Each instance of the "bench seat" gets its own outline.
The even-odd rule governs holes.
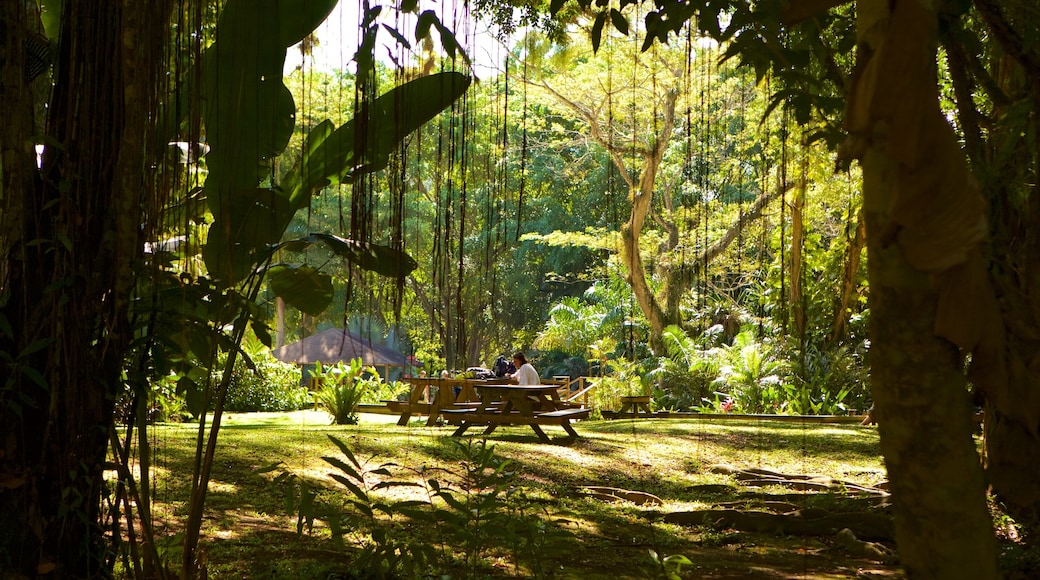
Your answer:
[[[445,420],[450,424],[460,426],[452,436],[460,436],[472,425],[484,425],[488,427],[484,434],[489,434],[499,425],[529,425],[543,441],[548,442],[548,437],[540,430],[539,425],[559,425],[572,437],[579,437],[570,424],[572,420],[587,419],[590,413],[590,409],[580,408],[571,408],[528,415],[523,415],[515,411],[504,413],[494,409],[489,409],[479,412],[473,409],[464,408],[441,410]]]

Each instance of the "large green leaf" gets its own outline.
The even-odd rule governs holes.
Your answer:
[[[259,0],[262,5],[277,13],[277,21],[279,25],[279,44],[287,48],[301,41],[310,34],[326,19],[338,2],[338,0]]]
[[[331,303],[334,291],[331,276],[324,274],[312,267],[304,265],[295,266],[281,265],[271,266],[268,272],[268,278],[273,292],[287,303],[303,312],[313,316],[321,314]]]
[[[220,199],[213,209],[214,221],[211,225],[203,255],[209,270],[213,276],[231,284],[241,281],[251,273],[255,266],[268,258],[292,217],[292,212],[287,198],[279,189],[253,188],[243,192],[237,191]]]
[[[288,192],[294,208],[305,207],[314,191],[328,185],[348,181],[359,174],[377,171],[385,167],[393,150],[406,136],[420,127],[448,107],[464,93],[471,81],[471,77],[455,72],[443,72],[416,79],[388,91],[363,108],[358,118],[352,119],[327,136],[316,146],[307,150],[280,185]],[[363,151],[355,152],[357,126],[364,128],[365,136],[359,141],[365,146]]]
[[[284,248],[293,251],[303,251],[307,247],[314,244],[324,245],[336,254],[363,269],[375,272],[382,275],[394,278],[403,278],[412,272],[418,265],[416,261],[405,252],[383,245],[360,242],[327,233],[313,233],[307,236],[285,243]]]

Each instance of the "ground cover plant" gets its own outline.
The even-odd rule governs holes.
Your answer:
[[[682,578],[843,578],[863,574],[900,578],[895,561],[850,554],[831,533],[821,535],[744,531],[709,525],[667,523],[674,514],[719,508],[764,513],[782,503],[787,511],[876,512],[876,495],[799,491],[777,485],[751,487],[717,466],[798,474],[820,474],[869,489],[886,480],[875,429],[849,424],[757,421],[649,420],[587,421],[577,424],[582,437],[571,443],[552,431],[553,443],[545,446],[525,427],[500,428],[492,437],[451,438],[447,427],[397,426],[386,416],[363,415],[358,425],[330,425],[324,412],[228,415],[210,492],[210,506],[203,530],[208,575],[215,578],[429,577]],[[156,519],[176,530],[190,490],[186,472],[193,455],[193,428],[182,424],[157,425]],[[619,498],[636,491],[654,500],[641,504]],[[301,498],[318,518],[299,517]],[[311,497],[299,494],[305,480],[315,492]]]

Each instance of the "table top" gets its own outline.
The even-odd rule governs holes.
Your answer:
[[[485,385],[475,384],[475,388],[479,390],[498,390],[520,392],[540,393],[545,392],[555,392],[560,386],[553,384],[529,385],[507,384],[483,384]]]
[[[413,384],[428,384],[432,385],[443,384],[459,384],[486,385],[507,384],[510,378],[506,377],[485,379],[472,379],[452,378],[430,377],[403,377],[401,381]]]

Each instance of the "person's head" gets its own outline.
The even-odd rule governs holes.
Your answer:
[[[525,355],[522,351],[518,351],[513,354],[513,359],[515,366],[519,367],[523,365],[529,363]]]

